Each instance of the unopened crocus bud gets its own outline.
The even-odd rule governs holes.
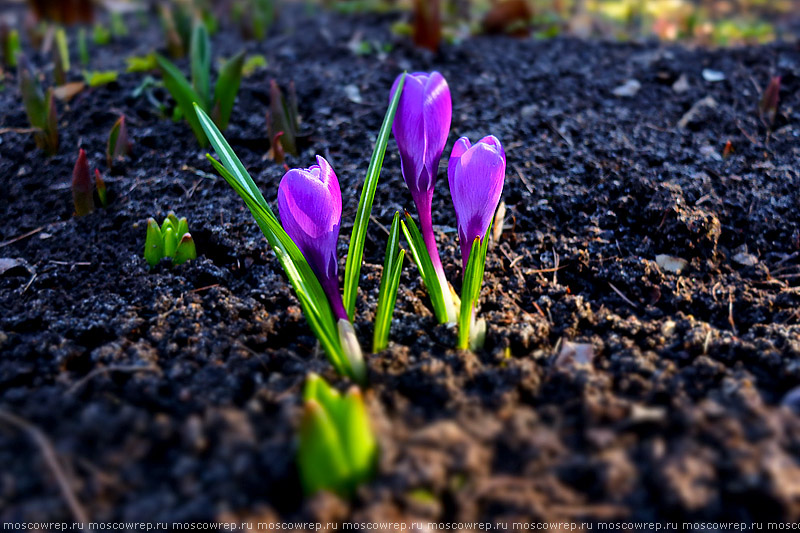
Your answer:
[[[406,75],[405,81],[392,128],[401,158],[401,168],[404,179],[416,205],[419,217],[419,229],[443,290],[450,318],[454,320],[454,312],[435,239],[432,221],[432,198],[440,160],[449,134],[452,112],[451,95],[446,81],[440,73],[435,71],[430,73],[419,72]],[[397,89],[402,74],[396,80],[391,91],[390,100]]]
[[[329,301],[335,316],[339,319],[347,319],[339,289],[338,276],[338,265],[336,249],[341,219],[342,205],[340,188],[337,177],[328,162],[322,156],[317,156],[317,164],[305,169],[291,169],[284,175],[279,185],[278,194],[279,214],[281,222],[287,234],[298,247],[316,275]]]
[[[500,199],[504,181],[506,162],[505,152],[499,140],[493,136],[487,136],[473,145],[465,136],[457,140],[452,151],[448,166],[448,176],[451,194],[456,214],[460,244],[462,252],[462,260],[465,270],[474,239],[478,237],[483,241]]]

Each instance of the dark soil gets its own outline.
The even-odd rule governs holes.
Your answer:
[[[131,96],[143,75],[123,73],[117,83],[84,91],[59,110],[61,151],[48,160],[26,133],[4,132],[0,138],[0,257],[24,260],[0,276],[0,406],[42,430],[55,448],[78,499],[91,520],[352,520],[671,519],[799,520],[800,516],[800,400],[783,399],[800,381],[800,51],[789,44],[712,51],[646,43],[619,44],[563,39],[540,41],[480,37],[444,47],[438,56],[414,49],[388,30],[396,16],[289,18],[286,14],[267,42],[243,44],[233,32],[214,37],[215,55],[229,56],[241,47],[267,55],[269,65],[245,80],[226,136],[270,200],[284,169],[265,158],[269,79],[296,83],[307,144],[289,166],[308,166],[319,153],[333,164],[342,185],[344,208],[340,253],[342,266],[361,184],[394,77],[403,70],[441,70],[454,95],[453,125],[446,156],[457,137],[496,134],[506,146],[509,167],[503,196],[508,208],[502,239],[490,249],[481,312],[488,322],[487,346],[478,353],[458,353],[453,329],[436,324],[415,266],[405,264],[389,350],[368,357],[370,386],[367,398],[382,447],[379,474],[349,504],[326,495],[303,500],[293,458],[303,380],[312,371],[345,388],[317,346],[279,265],[243,203],[206,162],[187,125],[163,119],[146,99]],[[48,463],[27,433],[0,421],[0,520],[72,519]],[[170,210],[187,217],[200,257],[178,268],[160,265],[151,273],[142,257],[147,217],[163,218]],[[113,203],[85,218],[73,218],[69,181],[79,146],[106,175]],[[364,347],[369,347],[386,234],[372,223],[366,247],[357,328]],[[460,280],[461,263],[443,163],[437,185],[434,216],[448,279]],[[396,209],[413,208],[391,140],[372,214],[386,226]],[[92,69],[123,68],[123,57],[161,45],[156,25],[131,19],[131,36],[94,51]],[[120,112],[127,116],[135,150],[133,159],[112,175],[104,168],[106,136]],[[28,126],[13,75],[0,93],[0,129]],[[781,105],[770,135],[757,116],[760,87],[782,74]],[[356,36],[377,46],[391,43],[392,51],[357,56],[349,45]],[[680,275],[656,265],[659,253],[688,261]],[[642,84],[635,96],[617,97],[611,91],[633,77]],[[568,342],[591,344],[575,358],[566,357]],[[704,81],[703,69],[721,71],[724,81]],[[710,96],[715,105],[701,105],[678,127],[693,105]],[[689,83],[684,93],[672,88],[682,75]],[[720,158],[727,139],[735,151]]]

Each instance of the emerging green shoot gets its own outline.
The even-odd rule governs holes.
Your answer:
[[[383,163],[386,148],[405,79],[405,75],[403,75],[393,96],[382,123],[370,161],[357,210],[350,241],[345,270],[344,285],[344,307],[351,321],[354,317],[356,294],[360,279],[360,272],[362,264],[364,246],[375,193]]]
[[[236,11],[233,15],[240,25],[243,36],[247,39],[251,38],[259,41],[264,39],[275,18],[275,0],[244,0],[235,6]]]
[[[54,78],[55,84],[60,86],[66,84],[66,75],[70,68],[69,51],[66,31],[62,28],[58,28],[55,33],[55,46],[53,47],[54,65]]]
[[[0,24],[0,55],[2,55],[2,64],[9,68],[15,68],[17,65],[17,54],[21,52],[19,33],[17,29],[10,29],[4,24]]]
[[[288,92],[288,98],[286,98],[275,80],[270,81],[270,109],[267,115],[267,126],[269,138],[272,144],[271,153],[273,159],[278,163],[282,163],[284,158],[283,154],[288,153],[294,156],[298,156],[297,141],[297,132],[299,128],[299,121],[297,105],[297,100],[294,83],[290,81]]]
[[[142,72],[146,72],[158,69],[158,65],[155,54],[152,52],[144,56],[131,56],[126,59],[127,67],[125,71],[129,73]]]
[[[131,155],[132,151],[132,144],[129,138],[124,114],[115,123],[112,128],[108,139],[106,151],[107,163],[109,168],[113,168],[114,161],[122,160],[127,156]]]
[[[103,207],[107,207],[108,203],[107,188],[101,174],[98,169],[95,169],[95,183],[98,196],[100,202]]]
[[[35,129],[34,138],[37,146],[50,156],[58,152],[58,139],[57,118],[54,97],[51,89],[45,96],[26,58],[19,55],[19,68],[20,90],[28,119],[31,125]]]
[[[98,23],[94,26],[93,31],[93,41],[95,45],[101,46],[109,44],[111,39],[111,32],[103,25]]]
[[[358,485],[368,480],[374,473],[378,449],[361,392],[354,386],[343,396],[314,373],[307,378],[304,396],[305,403],[299,429],[299,443],[297,461],[302,485],[307,496],[326,489],[346,498],[352,496]]]
[[[96,87],[108,84],[116,81],[118,76],[118,72],[113,70],[109,71],[88,71],[84,70],[83,73],[84,80],[89,87]]]
[[[761,120],[767,128],[771,128],[778,110],[781,81],[781,76],[773,76],[768,85],[763,92],[758,109]]]
[[[94,211],[93,189],[87,157],[84,150],[80,149],[78,158],[73,170],[71,187],[74,207],[76,216],[84,216],[89,214]]]
[[[479,348],[483,344],[482,331],[473,331],[475,324],[475,312],[478,306],[489,239],[488,236],[491,232],[491,224],[482,241],[478,236],[474,239],[464,275],[461,296],[461,304],[458,319],[458,342],[457,347],[462,350]]]
[[[246,57],[242,70],[243,77],[249,77],[258,70],[262,69],[267,67],[267,61],[264,55],[260,54],[256,54]]]
[[[174,58],[179,58],[184,56],[188,47],[188,39],[183,39],[179,31],[175,16],[166,3],[160,5],[160,11],[159,9],[160,18],[165,35],[166,44],[169,54]]]
[[[192,83],[190,83],[177,67],[163,56],[156,54],[156,60],[162,72],[165,86],[175,100],[180,110],[192,129],[201,146],[206,146],[208,141],[193,108],[193,104],[197,103],[206,113],[210,113],[218,127],[224,130],[227,126],[241,80],[244,61],[244,51],[241,52],[226,62],[220,70],[212,98],[210,91],[210,78],[211,56],[209,36],[205,25],[198,21],[195,25],[192,33],[191,62]]]
[[[377,308],[374,322],[373,353],[377,353],[387,348],[392,316],[394,310],[405,251],[399,249],[400,218],[399,213],[395,213],[391,227],[385,257],[383,273],[381,278]]]
[[[84,68],[88,66],[89,62],[89,55],[87,37],[86,29],[81,27],[78,31],[78,49],[79,57],[81,64]]]
[[[110,17],[111,30],[111,34],[115,37],[123,37],[128,35],[128,29],[126,25],[123,17],[121,13],[117,11],[112,11]]]
[[[334,315],[327,297],[317,277],[297,246],[288,235],[269,206],[252,178],[213,122],[199,105],[195,105],[196,114],[204,131],[220,158],[221,162],[208,155],[209,160],[217,171],[245,202],[276,255],[293,287],[307,321],[332,364],[340,374],[348,376],[358,382],[364,382],[366,378],[366,371],[362,360],[354,360],[349,357],[350,352],[343,347],[340,336],[340,327]]]
[[[146,238],[144,256],[150,267],[154,267],[165,257],[172,258],[172,265],[179,265],[197,257],[195,244],[188,230],[188,223],[186,218],[178,219],[174,213],[170,212],[160,227],[152,217],[147,220],[147,234]]]

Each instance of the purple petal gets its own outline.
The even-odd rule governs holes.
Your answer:
[[[285,230],[298,247],[321,281],[325,278],[337,279],[338,265],[336,258],[336,248],[341,218],[341,194],[337,178],[331,167],[324,158],[317,156],[318,164],[306,169],[292,169],[286,173],[279,184],[278,197],[280,219]]]
[[[463,265],[466,266],[474,237],[483,239],[499,202],[503,187],[506,163],[503,148],[495,137],[491,136],[481,140],[458,156],[456,150],[462,150],[466,143],[458,142],[451,157],[451,170],[449,178],[452,198],[457,218]]]
[[[423,116],[426,141],[425,162],[426,167],[434,178],[437,174],[439,162],[448,137],[451,123],[452,109],[451,95],[446,80],[439,72],[434,71],[430,75],[425,86],[425,92],[423,108]],[[433,188],[433,183],[429,186]]]
[[[451,188],[452,188],[453,178],[453,173],[456,165],[461,156],[471,147],[471,143],[467,137],[461,137],[454,144],[448,164],[448,180]]]
[[[419,175],[423,172],[426,147],[424,129],[423,108],[421,104],[424,97],[424,82],[413,75],[407,75],[392,128],[401,157],[402,173],[409,189],[418,191],[417,182]],[[392,91],[393,96],[399,77]]]
[[[443,76],[437,72],[427,73],[420,72],[407,75],[403,91],[393,125],[393,130],[400,154],[403,175],[410,192],[433,190],[440,159],[449,133],[452,111],[452,103],[449,89]],[[391,96],[396,92],[400,77],[398,77],[392,87]]]

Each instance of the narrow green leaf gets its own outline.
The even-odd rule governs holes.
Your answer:
[[[214,116],[215,122],[219,128],[223,130],[227,128],[232,110],[241,82],[245,53],[242,51],[226,62],[221,70],[215,87],[214,102]]]
[[[359,282],[365,240],[376,189],[379,179],[386,148],[395,114],[405,80],[405,73],[400,81],[397,89],[383,120],[370,161],[362,190],[350,240],[345,269],[343,302],[349,318],[353,321],[355,313],[355,303]]]
[[[196,93],[200,98],[197,102],[205,109],[209,109],[210,91],[210,73],[211,63],[210,40],[206,27],[200,20],[195,21],[192,33],[190,49],[191,69],[192,85]]]
[[[479,275],[481,258],[481,243],[478,236],[473,242],[468,262],[464,273],[463,280],[461,298],[461,304],[458,319],[458,348],[465,350],[469,348],[469,338],[470,326],[473,318],[473,314],[476,292],[476,283],[479,291],[480,283]]]
[[[402,269],[402,264],[405,253],[399,249],[399,240],[400,226],[399,213],[395,213],[391,227],[385,257],[383,273],[381,278],[377,308],[374,323],[373,346],[373,353],[378,353],[387,347],[392,315],[395,306],[399,281]]]
[[[47,123],[47,112],[46,101],[40,85],[28,61],[24,56],[20,56],[19,67],[20,92],[22,96],[24,108],[31,126],[44,130]]]
[[[164,245],[161,231],[157,223],[153,218],[149,218],[147,222],[147,230],[144,254],[146,260],[150,267],[155,267],[164,255]]]
[[[56,85],[64,85],[66,82],[66,75],[70,68],[69,53],[66,31],[62,28],[58,28],[55,33],[55,46],[53,50],[54,58],[54,80]]]
[[[47,154],[52,155],[57,153],[59,144],[58,127],[57,117],[54,94],[52,88],[47,90],[46,99],[46,107],[47,113],[45,126],[42,135],[44,149]]]
[[[439,283],[438,278],[423,239],[416,224],[410,214],[406,212],[405,221],[401,225],[414,259],[424,283],[427,289],[436,318],[440,323],[444,323],[448,322],[448,314],[441,285]]]
[[[195,102],[200,103],[204,101],[201,98],[189,83],[185,77],[173,63],[159,54],[156,54],[156,60],[161,70],[165,86],[175,100],[184,117],[185,117],[201,146],[207,146],[208,140],[193,107]]]
[[[89,56],[87,40],[86,29],[81,27],[78,32],[78,49],[80,61],[83,67],[87,67],[89,63]]]
[[[219,130],[203,109],[194,104],[194,116],[196,116],[201,127],[204,131],[224,166],[241,186],[246,189],[261,206],[265,208],[270,217],[277,222],[277,218],[269,207],[261,192],[235,153]],[[273,242],[268,235],[267,238],[274,247]]]

